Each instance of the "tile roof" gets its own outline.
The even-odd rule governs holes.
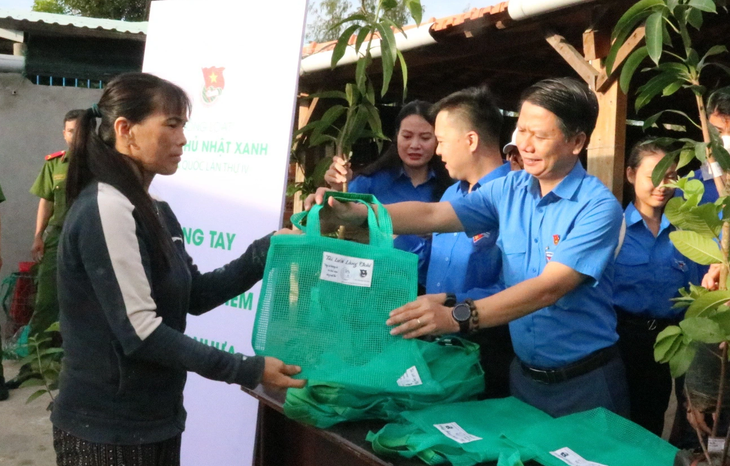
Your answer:
[[[430,29],[430,33],[447,33],[450,29],[462,26],[467,28],[472,22],[476,25],[492,24],[509,19],[508,12],[508,0],[494,5],[482,8],[474,8],[465,13],[444,17],[439,19],[431,18],[422,22],[422,24],[431,24]],[[324,51],[332,50],[337,42],[335,40],[321,43],[314,42],[304,45],[302,52],[302,58]],[[416,27],[416,25],[408,25],[403,28],[407,32],[408,30]],[[350,39],[349,44],[354,45],[356,38],[354,34]],[[375,37],[380,37],[377,33]]]
[[[84,17],[77,16],[27,11],[3,8],[0,8],[0,23],[7,24],[2,27],[9,27],[7,23],[13,24],[13,28],[21,28],[25,25],[39,25],[44,24],[48,25],[65,26],[75,28],[84,28],[90,30],[98,30],[114,32],[125,34],[140,35],[146,35],[148,22],[136,22]]]

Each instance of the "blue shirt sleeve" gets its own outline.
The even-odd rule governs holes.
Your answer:
[[[348,191],[350,192],[364,194],[372,194],[371,183],[371,178],[367,176],[358,176],[351,180],[348,184]]]
[[[561,241],[552,258],[553,262],[558,262],[592,278],[596,284],[606,268],[613,260],[623,216],[619,203],[613,198],[601,198],[592,203],[577,216],[574,222],[574,226],[569,235]]]
[[[499,216],[497,206],[501,199],[505,178],[500,178],[482,186],[478,189],[461,198],[450,201],[451,204],[465,231],[468,236],[472,237],[486,231],[498,230],[499,226]]]

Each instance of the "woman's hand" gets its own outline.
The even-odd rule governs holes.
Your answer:
[[[36,235],[34,239],[32,246],[31,253],[33,261],[37,263],[41,261],[44,253],[44,243],[41,235]]]
[[[265,365],[262,380],[262,384],[268,387],[279,388],[301,388],[305,386],[306,380],[293,379],[291,376],[301,373],[301,367],[293,365],[287,365],[277,358],[269,357],[265,357]]]
[[[704,276],[702,280],[701,285],[709,290],[714,290],[718,289],[719,282],[720,272],[722,265],[720,264],[711,264],[709,270]]]
[[[345,162],[344,158],[340,156],[335,156],[329,168],[325,174],[324,177],[325,182],[333,189],[341,192],[343,184],[350,181],[353,175],[349,162]]]
[[[424,295],[419,297],[414,301],[392,311],[386,324],[390,326],[396,326],[389,332],[393,335],[402,335],[405,339],[414,338],[426,335],[437,335],[460,332],[459,325],[453,318],[451,313],[452,309],[443,305],[443,298],[439,295]]]
[[[294,230],[287,228],[283,228],[279,230],[275,232],[274,232],[273,236],[280,235],[299,235],[303,233],[301,230]]]

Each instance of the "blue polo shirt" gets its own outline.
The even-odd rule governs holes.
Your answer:
[[[382,170],[371,175],[361,175],[352,180],[348,185],[348,191],[355,193],[372,194],[383,204],[388,204],[409,201],[434,202],[438,201],[438,181],[434,172],[430,171],[427,181],[417,186],[413,186],[410,178],[401,166],[397,168]],[[426,237],[415,235],[398,235],[393,242],[396,248],[416,254],[419,258],[418,272],[420,285],[425,286],[431,246],[431,239],[430,235]]]
[[[632,203],[625,209],[626,231],[624,241],[615,263],[614,292],[613,297],[615,305],[630,313],[649,318],[681,319],[685,309],[671,309],[673,304],[670,299],[679,296],[678,289],[687,286],[691,283],[699,285],[701,281],[700,266],[685,257],[674,247],[669,238],[669,233],[675,229],[663,215],[657,237],[649,230],[640,214]]]
[[[584,282],[551,306],[543,308],[509,323],[515,352],[522,361],[530,365],[545,368],[561,367],[617,342],[616,316],[612,303],[613,255],[617,245],[622,218],[621,206],[609,190],[595,177],[588,175],[579,162],[573,169],[550,193],[542,198],[538,180],[524,171],[510,173],[451,203],[467,234],[471,236],[499,228],[498,245],[502,252],[502,267],[505,286],[510,287],[541,274],[548,261],[557,261],[589,277]]]
[[[453,233],[435,233],[432,240],[430,261],[428,269],[426,292],[430,294],[445,293],[455,293],[459,303],[467,298],[480,299],[505,289],[501,279],[501,253],[496,244],[499,231],[495,229],[481,233],[472,237],[463,232]],[[469,193],[469,182],[459,181],[448,188],[440,201],[449,201],[462,198]],[[506,176],[510,171],[510,164],[506,163],[480,179],[474,186],[473,191],[493,180]]]

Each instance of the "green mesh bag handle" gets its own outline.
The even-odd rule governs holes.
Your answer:
[[[323,203],[314,205],[309,211],[305,211],[292,215],[291,220],[293,225],[303,231],[308,235],[320,236],[320,211],[326,204],[328,199],[331,197],[341,202],[356,202],[365,205],[368,209],[368,223],[370,243],[372,245],[386,248],[393,247],[393,239],[392,222],[389,214],[382,204],[378,201],[376,197],[370,194],[350,193],[345,193],[334,191],[327,191],[324,196]],[[377,207],[378,214],[374,213],[373,204]],[[302,223],[306,219],[306,225]]]

